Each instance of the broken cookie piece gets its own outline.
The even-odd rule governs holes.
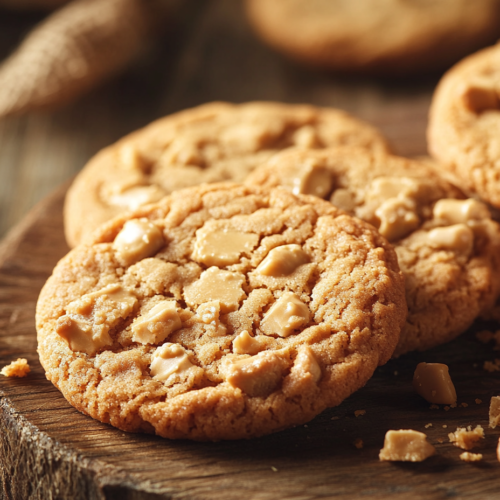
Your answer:
[[[23,358],[18,358],[17,360],[10,363],[10,364],[3,367],[0,372],[3,375],[7,377],[13,377],[22,378],[27,376],[31,371],[27,360]]]
[[[475,447],[481,439],[484,439],[484,431],[481,425],[477,425],[473,431],[470,425],[466,428],[459,428],[454,432],[448,434],[449,440],[456,446],[461,448],[465,450],[469,450]]]
[[[384,445],[379,454],[380,461],[406,461],[417,462],[422,461],[435,454],[435,448],[428,442],[425,434],[414,430],[388,430],[385,436]]]

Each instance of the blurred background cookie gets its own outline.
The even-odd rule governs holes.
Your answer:
[[[435,1],[395,0],[246,0],[247,12],[250,20],[259,36],[276,49],[293,58],[308,64],[334,70],[369,73],[384,75],[406,75],[443,69],[465,55],[496,40],[499,35],[500,21],[500,3],[495,0],[441,0]]]
[[[73,246],[81,242],[100,224],[120,213],[156,201],[177,189],[204,183],[228,180],[242,182],[253,169],[278,151],[288,147],[319,148],[343,145],[364,147],[382,152],[388,149],[386,141],[375,128],[339,110],[305,105],[289,105],[278,103],[255,102],[238,105],[218,102],[208,104],[165,117],[128,136],[97,154],[80,173],[68,192],[65,207],[65,232],[69,244]]]

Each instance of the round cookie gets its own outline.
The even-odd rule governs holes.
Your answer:
[[[283,189],[267,189],[222,182],[180,190],[161,201],[110,221],[95,232],[93,242],[78,246],[60,261],[41,292],[37,308],[38,352],[47,376],[74,406],[86,414],[124,430],[154,432],[164,437],[203,440],[250,438],[306,422],[326,408],[337,404],[368,381],[376,367],[389,359],[397,343],[406,312],[403,281],[392,246],[369,224],[351,217],[326,202],[311,196],[296,196]]]
[[[88,163],[77,177],[68,192],[64,212],[66,237],[70,247],[80,243],[99,225],[126,210],[132,210],[144,204],[157,201],[174,190],[209,182],[229,181],[242,182],[253,168],[281,149],[292,146],[319,148],[340,145],[353,145],[381,150],[387,150],[386,141],[375,128],[339,110],[302,105],[290,105],[275,103],[253,102],[239,105],[224,103],[211,103],[165,117],[127,136],[115,144],[101,151]]]
[[[246,0],[248,16],[257,33],[273,47],[291,57],[308,64],[335,70],[380,74],[402,75],[433,71],[448,66],[467,54],[493,42],[497,39],[500,25],[500,4],[495,0],[440,0],[434,1],[404,0]]]
[[[296,193],[313,193],[330,201],[347,212],[373,224],[394,245],[405,281],[408,316],[395,352],[396,356],[412,350],[424,350],[449,341],[467,329],[478,315],[489,310],[498,292],[498,255],[500,235],[497,223],[492,221],[485,205],[473,199],[465,200],[463,195],[457,188],[438,176],[429,164],[388,155],[379,155],[349,147],[318,151],[288,151],[278,154],[253,172],[247,180],[247,184],[270,187],[283,186]]]
[[[500,207],[500,140],[498,134],[500,127],[500,45],[495,45],[470,56],[456,65],[444,75],[434,94],[430,112],[428,135],[429,151],[456,180],[469,191],[476,193],[496,207]]]

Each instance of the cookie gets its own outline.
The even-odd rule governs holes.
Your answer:
[[[397,343],[406,312],[403,280],[393,248],[369,224],[351,217],[317,197],[296,196],[283,189],[267,189],[222,182],[180,190],[161,201],[110,221],[97,231],[92,242],[76,248],[60,261],[42,290],[37,307],[38,352],[47,376],[79,411],[126,431],[154,432],[162,437],[204,440],[251,438],[306,422],[326,408],[337,404],[366,383],[377,366],[388,361]]]
[[[68,193],[65,206],[65,233],[70,247],[80,243],[99,225],[126,210],[132,210],[144,204],[157,201],[165,195],[178,189],[209,182],[228,181],[243,182],[250,171],[273,153],[290,146],[317,148],[339,145],[353,145],[381,150],[387,150],[385,139],[372,127],[339,110],[302,105],[290,105],[275,103],[254,102],[245,104],[212,103],[165,117],[128,136],[97,154],[76,178]]]
[[[249,20],[261,38],[276,49],[293,58],[308,64],[335,70],[379,74],[402,75],[433,71],[447,67],[465,55],[493,42],[497,39],[500,26],[500,4],[495,0],[441,0],[424,2],[417,0],[402,1],[397,0],[246,0]]]
[[[498,136],[500,125],[500,45],[496,45],[470,56],[459,63],[446,73],[440,82],[434,94],[430,111],[428,134],[428,142],[430,153],[441,163],[443,168],[457,179],[458,183],[470,192],[475,193],[495,206],[500,208],[500,140]]]
[[[499,230],[485,205],[473,199],[465,199],[459,190],[438,175],[427,163],[386,155],[378,155],[362,150],[339,148],[319,151],[289,151],[278,154],[253,172],[247,180],[248,184],[271,187],[283,186],[296,193],[310,193],[329,200],[347,212],[373,224],[395,247],[405,280],[408,315],[395,356],[414,350],[424,350],[449,341],[467,329],[478,315],[489,310],[498,292],[495,276],[498,271]]]

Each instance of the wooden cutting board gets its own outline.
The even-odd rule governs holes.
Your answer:
[[[487,429],[489,398],[500,393],[500,374],[484,372],[482,363],[500,354],[475,340],[474,331],[495,325],[478,324],[457,341],[425,353],[408,355],[379,368],[371,381],[339,407],[326,411],[308,424],[263,438],[247,441],[204,443],[165,440],[153,436],[128,434],[93,420],[73,409],[45,377],[36,353],[35,306],[39,291],[58,259],[68,251],[63,235],[61,211],[66,185],[37,206],[8,236],[0,247],[0,365],[6,364],[18,357],[27,357],[33,370],[25,379],[0,378],[0,463],[4,498],[27,499],[67,498],[72,499],[218,499],[249,498],[263,500],[281,498],[298,499],[351,498],[471,498],[478,499],[497,498],[500,487],[500,464],[494,454],[500,431]],[[434,410],[412,391],[411,381],[415,365],[421,361],[448,363],[461,403],[466,402],[468,407]],[[425,432],[437,449],[437,455],[422,463],[388,463],[377,460],[387,429],[410,428]],[[474,465],[459,460],[461,451],[448,442],[447,434],[457,427],[480,424],[486,429],[482,462]],[[363,440],[363,449],[357,449],[352,443],[359,438]],[[366,415],[355,417],[354,410],[366,410]]]

